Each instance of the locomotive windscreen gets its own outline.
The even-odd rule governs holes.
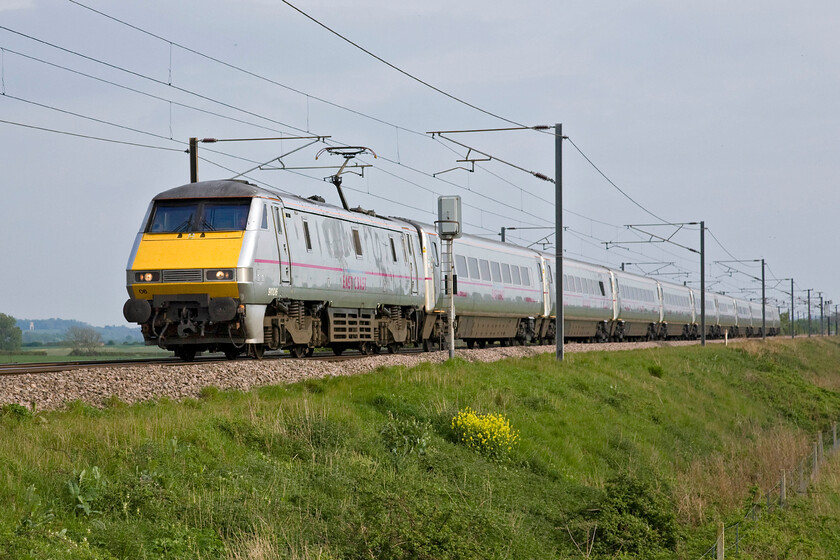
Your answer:
[[[164,200],[156,201],[146,230],[147,233],[171,233],[194,232],[223,231],[240,231],[245,229],[251,202],[251,199],[225,199],[221,200]]]

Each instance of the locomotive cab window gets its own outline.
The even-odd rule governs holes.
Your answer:
[[[160,200],[155,202],[149,221],[145,230],[146,233],[186,233],[216,231],[241,231],[245,229],[250,208],[250,199],[204,199],[200,200]]]
[[[439,263],[439,258],[438,247],[436,242],[432,242],[434,267],[435,266],[439,266],[440,262]]]
[[[600,292],[602,296],[605,296],[605,288],[604,283],[603,281],[599,281]]]

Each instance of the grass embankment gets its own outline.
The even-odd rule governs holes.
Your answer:
[[[772,488],[782,468],[790,468],[809,451],[813,435],[840,417],[840,341],[815,339],[723,346],[669,348],[611,353],[568,354],[562,366],[550,355],[486,364],[453,363],[381,370],[368,375],[312,381],[243,393],[206,390],[202,399],[177,403],[165,401],[129,406],[116,402],[104,411],[77,404],[65,411],[33,414],[8,406],[0,422],[0,558],[554,558],[583,557],[696,558],[713,543],[716,522],[740,519],[752,492]],[[840,467],[828,465],[816,499],[794,498],[791,507],[741,528],[743,557],[832,558],[840,557]],[[467,407],[481,413],[502,413],[518,433],[518,444],[484,455],[454,435],[452,417]]]

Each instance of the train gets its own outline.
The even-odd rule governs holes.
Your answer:
[[[311,355],[316,348],[330,348],[337,356],[350,349],[366,354],[418,345],[427,351],[446,344],[448,299],[443,247],[434,225],[407,218],[381,216],[372,211],[333,206],[319,196],[301,197],[236,179],[190,183],[162,192],[151,200],[131,249],[126,269],[126,285],[129,297],[122,310],[127,321],[140,325],[146,343],[169,350],[188,362],[201,352],[223,352],[229,360],[245,354],[258,359],[268,350],[285,350],[295,357]],[[454,244],[455,336],[469,348],[534,343],[552,344],[556,341],[555,255],[464,233]],[[563,266],[564,339],[594,342],[664,339],[694,339],[700,335],[700,290],[564,257]],[[763,335],[761,304],[706,291],[706,337]],[[776,307],[765,307],[767,335],[779,334],[780,320]]]

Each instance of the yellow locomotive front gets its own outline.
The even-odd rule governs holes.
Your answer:
[[[242,286],[250,282],[251,267],[239,267],[252,200],[251,186],[228,182],[188,184],[160,194],[153,200],[133,247],[127,266],[127,286],[129,298],[124,307],[124,316],[128,321],[140,324],[147,344],[155,344],[174,351],[180,357],[190,360],[201,350],[222,351],[233,358],[243,349],[246,336],[243,324]]]

